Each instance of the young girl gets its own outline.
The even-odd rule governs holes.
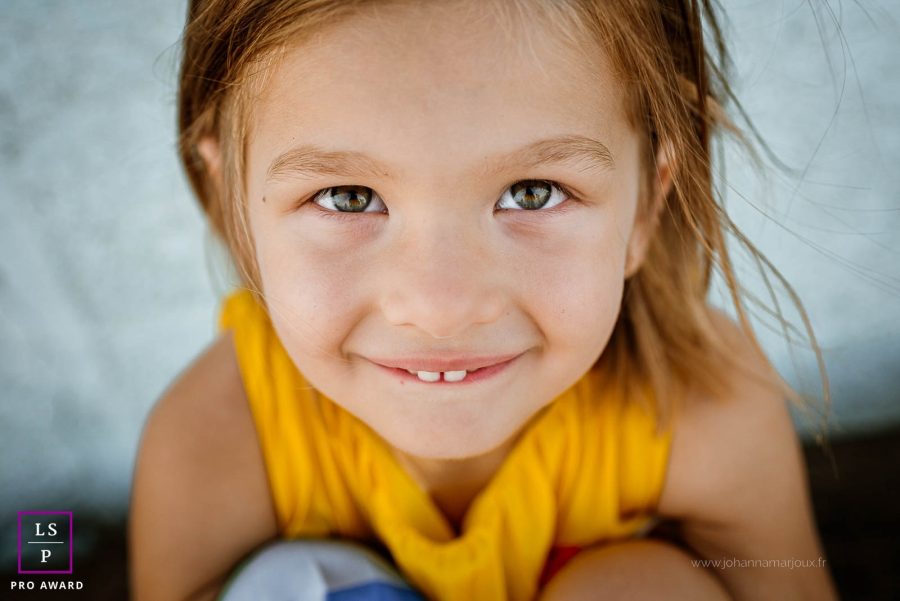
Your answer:
[[[231,599],[654,599],[836,599],[813,521],[801,455],[779,380],[759,350],[744,314],[724,238],[733,226],[713,193],[709,138],[730,124],[721,108],[729,93],[720,69],[721,35],[707,3],[693,0],[460,0],[445,2],[300,0],[194,0],[185,32],[180,94],[181,153],[187,172],[215,232],[227,242],[242,284],[223,304],[220,336],[176,381],[149,417],[137,463],[130,525],[132,586],[136,601]],[[733,295],[740,326],[706,304],[712,270],[718,270]],[[662,522],[676,526],[666,541],[652,528]],[[704,50],[703,21],[719,52]]]

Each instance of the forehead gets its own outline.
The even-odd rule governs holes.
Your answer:
[[[624,88],[614,77],[600,45],[581,32],[562,10],[555,17],[542,10],[511,10],[517,3],[463,1],[447,3],[418,3],[370,7],[317,31],[302,43],[288,47],[269,73],[260,94],[251,105],[251,147],[275,153],[302,142],[343,150],[356,150],[386,159],[399,169],[428,167],[485,156],[523,146],[539,138],[563,135],[581,135],[599,139],[612,148],[628,127],[624,106]]]

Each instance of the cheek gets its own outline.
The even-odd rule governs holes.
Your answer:
[[[599,354],[609,337],[619,312],[624,280],[625,243],[618,223],[609,214],[600,219],[584,218],[572,223],[567,234],[533,239],[529,243],[519,262],[521,277],[528,288],[526,309],[553,347],[573,352]]]
[[[293,357],[302,356],[312,359],[316,355],[334,356],[351,325],[359,318],[360,302],[364,297],[366,263],[362,255],[353,252],[353,248],[324,243],[303,232],[288,220],[280,224],[272,224],[263,217],[257,220],[253,228],[262,286],[274,323],[285,346]]]

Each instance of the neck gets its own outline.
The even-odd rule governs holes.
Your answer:
[[[391,448],[394,456],[410,475],[431,498],[457,531],[472,501],[488,483],[507,457],[519,436],[513,436],[498,447],[484,454],[460,459],[439,459],[423,458],[408,454],[396,448]]]

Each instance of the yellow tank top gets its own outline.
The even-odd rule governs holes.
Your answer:
[[[651,523],[666,471],[671,431],[656,435],[654,418],[642,408],[604,390],[592,370],[533,417],[500,468],[469,506],[458,536],[431,498],[393,456],[386,442],[361,421],[309,385],[281,345],[265,311],[245,289],[226,298],[220,318],[220,328],[232,330],[239,367],[262,450],[281,536],[285,538],[333,536],[361,540],[378,539],[388,550],[401,573],[431,600],[507,599],[521,601],[535,598],[542,569],[552,546],[581,546],[634,535]]]

